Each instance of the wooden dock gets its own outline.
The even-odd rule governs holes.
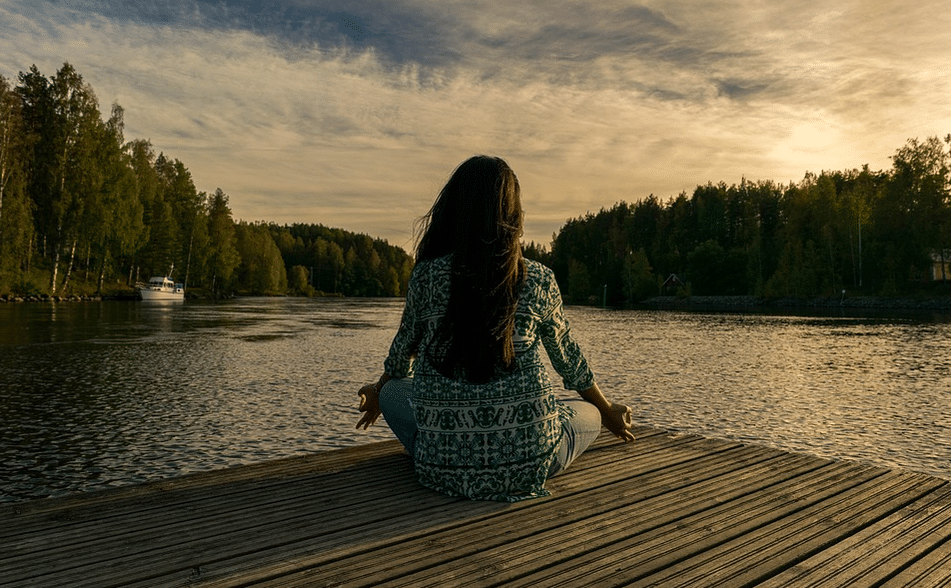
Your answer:
[[[0,506],[0,587],[203,587],[516,586],[533,587],[682,586],[841,587],[951,586],[951,482],[924,475],[637,427],[638,441],[627,446],[605,436],[565,473],[549,482],[552,497],[510,504],[452,499],[419,487],[410,461],[395,441],[188,476],[142,486]]]

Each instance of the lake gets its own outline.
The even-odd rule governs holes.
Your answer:
[[[15,501],[140,482],[393,438],[382,422],[368,432],[354,430],[358,388],[377,377],[403,307],[400,299],[341,299],[242,298],[220,302],[151,303],[114,301],[0,305],[0,501]],[[567,307],[566,315],[606,395],[633,407],[637,424],[916,471],[951,478],[951,316],[929,314],[881,315],[691,312]]]

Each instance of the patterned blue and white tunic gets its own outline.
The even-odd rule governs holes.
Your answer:
[[[582,391],[592,386],[595,380],[580,349],[570,336],[568,321],[564,317],[561,296],[552,270],[536,262],[525,259],[526,275],[516,312],[514,342],[516,367],[498,380],[480,385],[441,376],[431,362],[435,351],[437,327],[448,306],[452,259],[445,257],[419,263],[411,275],[402,322],[384,365],[387,374],[397,378],[415,376],[411,400],[418,427],[413,456],[420,483],[445,494],[480,499],[512,501],[548,495],[543,487],[562,433],[562,419],[572,416],[571,410],[555,400],[551,381],[540,354],[542,345],[567,389]]]

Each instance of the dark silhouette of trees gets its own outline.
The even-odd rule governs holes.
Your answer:
[[[413,260],[402,250],[370,237],[315,225],[276,226],[262,223],[234,222],[227,194],[219,188],[212,195],[197,191],[188,168],[180,161],[155,152],[147,140],[124,141],[124,110],[115,103],[108,119],[103,120],[94,91],[68,62],[49,79],[34,67],[19,75],[17,88],[0,76],[0,293],[70,293],[79,271],[82,282],[101,292],[106,284],[120,283],[129,287],[154,275],[173,273],[176,280],[218,296],[232,293],[313,295],[321,292],[365,296],[392,296],[404,294]],[[29,281],[38,270],[47,272],[45,285]]]
[[[124,110],[116,103],[104,119],[94,91],[68,62],[49,79],[33,67],[19,74],[16,87],[0,76],[0,293],[68,293],[79,283],[97,291],[173,272],[175,280],[218,296],[232,293],[371,296],[403,296],[414,261],[405,251],[369,236],[314,224],[277,225],[234,221],[227,194],[219,188],[211,195],[198,191],[185,164],[156,151],[148,141],[124,139]],[[835,296],[844,291],[889,295],[948,285],[947,263],[951,257],[951,135],[944,138],[911,139],[894,153],[890,170],[857,169],[806,174],[801,181],[781,186],[770,181],[706,184],[663,201],[653,195],[569,220],[554,236],[549,249],[535,242],[524,245],[524,254],[553,268],[568,301],[625,304],[659,294],[665,281],[686,294],[798,297]]]
[[[662,282],[673,273],[687,285],[685,293],[700,295],[751,295],[768,298],[837,296],[844,290],[865,294],[893,295],[931,287],[934,264],[951,258],[951,151],[951,135],[942,140],[932,137],[922,141],[913,138],[892,157],[893,169],[876,173],[864,166],[860,169],[805,174],[803,180],[783,187],[767,181],[699,185],[689,197],[684,192],[662,204],[653,194],[633,205],[623,203],[567,222],[555,236],[549,260],[564,291],[574,303],[606,299],[608,304],[625,304],[659,294]],[[632,254],[643,251],[654,278],[655,287],[634,290],[623,283]],[[951,276],[938,276],[944,284]]]
[[[390,245],[385,241],[360,234],[313,224],[295,224],[288,226],[270,225],[271,234],[288,268],[304,267],[312,277],[310,285],[317,293],[339,293],[351,296],[404,296],[414,261],[404,250]]]

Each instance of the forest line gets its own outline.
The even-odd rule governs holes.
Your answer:
[[[652,195],[633,204],[624,203],[570,220],[554,235],[550,249],[531,242],[524,251],[553,268],[567,300],[624,305],[662,294],[736,296],[753,296],[765,299],[853,296],[947,295],[951,257],[951,151],[950,136],[909,139],[892,157],[892,168],[881,172],[867,168],[806,174],[802,181],[782,185],[767,180],[728,185],[724,183],[699,185],[689,197],[685,192],[664,202]]]
[[[313,295],[322,292],[354,296],[401,296],[413,265],[408,253],[379,239],[319,225],[278,226],[273,223],[233,221],[228,195],[219,188],[212,193],[198,191],[185,164],[155,151],[148,140],[124,138],[123,108],[115,103],[104,121],[94,90],[70,64],[66,64],[47,79],[35,66],[19,74],[16,87],[0,75],[0,293],[23,296],[128,291],[151,276],[168,274],[174,268],[174,280],[215,297],[235,293]]]
[[[213,296],[234,294],[399,296],[404,293],[414,262],[409,254],[383,240],[317,224],[283,225],[233,220],[228,196],[220,187],[211,193],[198,191],[184,162],[156,153],[148,140],[124,138],[123,108],[115,103],[105,120],[93,90],[68,62],[47,79],[35,66],[19,75],[15,86],[0,75],[0,296],[122,290],[174,268],[174,279]],[[549,244],[525,243],[524,254],[553,267],[567,301],[627,305],[659,294],[756,296],[763,298],[806,298],[851,293],[882,296],[947,293],[951,255],[951,136],[911,139],[894,153],[890,170],[857,169],[806,174],[802,181],[781,185],[769,180],[709,183],[664,201],[653,195],[566,221]]]

